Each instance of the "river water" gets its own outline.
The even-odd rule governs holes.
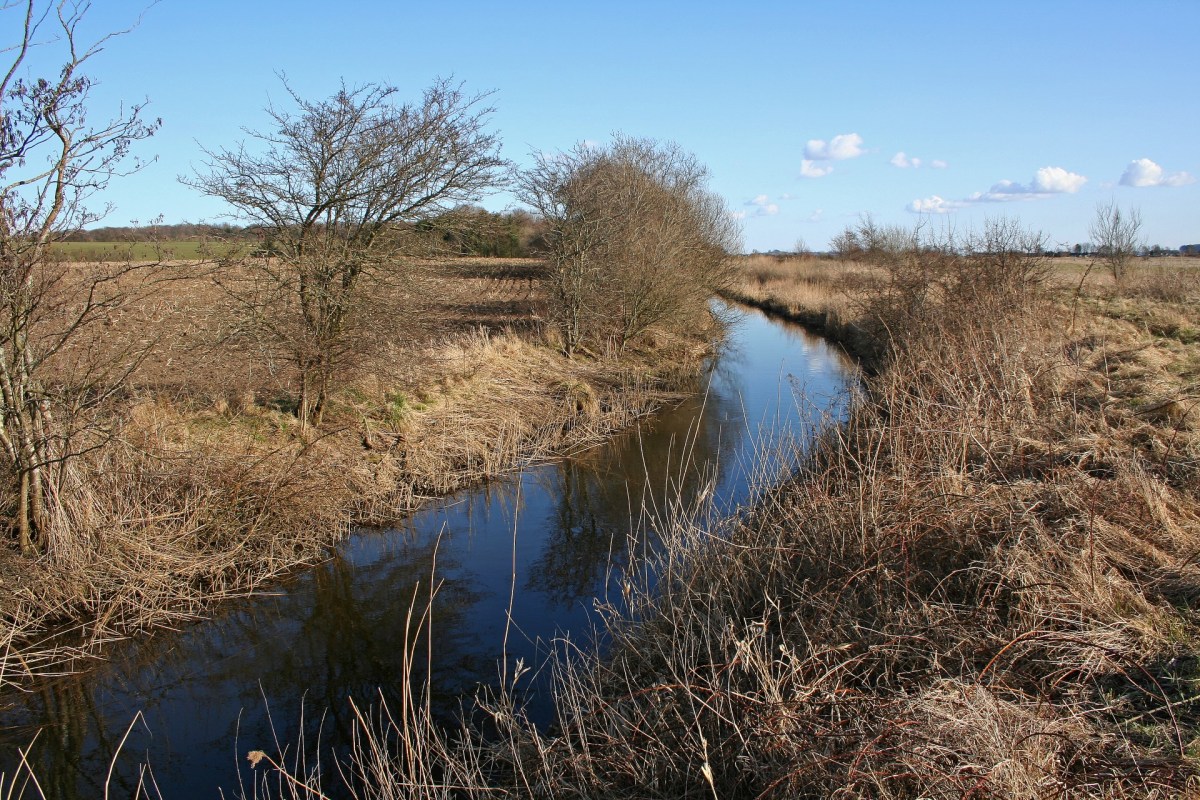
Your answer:
[[[245,756],[248,750],[324,752],[326,771],[330,752],[344,752],[355,720],[349,697],[363,709],[385,700],[397,704],[405,690],[405,664],[414,683],[429,682],[435,712],[450,719],[480,685],[495,685],[502,670],[511,677],[518,661],[531,669],[517,685],[532,719],[543,723],[553,710],[542,663],[557,636],[589,643],[599,601],[619,601],[619,577],[653,547],[653,520],[676,502],[689,507],[702,499],[716,512],[729,513],[751,500],[757,479],[788,468],[817,423],[842,415],[855,370],[835,348],[797,327],[741,311],[702,391],[611,441],[559,462],[540,465],[430,506],[396,529],[357,531],[325,562],[263,595],[223,604],[213,618],[178,631],[111,645],[99,667],[37,687],[0,716],[0,771],[10,781],[24,747],[47,798],[102,797],[112,763],[111,797],[132,796],[139,780],[155,782],[164,800],[229,797],[252,792]],[[429,605],[432,636],[415,621]]]

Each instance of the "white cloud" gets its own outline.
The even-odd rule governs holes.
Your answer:
[[[1006,179],[994,184],[987,192],[976,192],[961,200],[947,200],[937,195],[912,201],[906,208],[913,213],[932,214],[943,214],[978,203],[1005,202],[1046,198],[1058,194],[1073,194],[1079,191],[1087,181],[1086,177],[1059,167],[1042,167],[1028,184],[1021,184]]]
[[[778,204],[770,202],[769,196],[765,194],[760,194],[751,200],[747,201],[744,205],[755,209],[753,213],[754,217],[772,216],[778,214],[780,209]],[[738,212],[742,215],[737,218],[745,218],[748,212]]]
[[[967,204],[963,201],[949,201],[939,196],[935,195],[928,198],[913,200],[906,208],[911,212],[923,214],[945,214],[964,207]]]
[[[864,154],[862,137],[855,133],[835,135],[830,141],[815,139],[807,141],[804,151],[804,158],[811,161],[842,160],[858,157]]]
[[[1126,168],[1120,180],[1121,185],[1139,188],[1168,186],[1175,187],[1193,183],[1197,180],[1187,172],[1182,172],[1166,174],[1161,166],[1148,158],[1143,158],[1132,161]]]
[[[892,165],[902,169],[928,167],[936,169],[945,169],[948,165],[946,161],[939,159],[935,159],[928,161],[922,158],[909,156],[905,152],[899,151],[889,160]]]
[[[820,178],[830,174],[833,170],[833,166],[823,166],[810,159],[803,159],[801,166],[801,176],[808,178]]]
[[[813,222],[813,223],[821,221],[823,218],[824,211],[820,207],[811,213],[807,219],[808,222]]]
[[[1037,170],[1032,181],[1026,185],[1007,180],[1003,180],[995,184],[986,192],[975,193],[967,199],[971,202],[1003,202],[1017,200],[1037,199],[1057,194],[1072,194],[1078,192],[1087,181],[1086,177],[1059,167],[1044,167]]]
[[[1038,193],[1077,193],[1087,181],[1086,177],[1079,174],[1070,172],[1060,167],[1043,167],[1037,171],[1033,185]]]
[[[741,220],[745,219],[749,214],[745,211],[741,210],[731,211],[730,214],[731,217],[736,220]]]

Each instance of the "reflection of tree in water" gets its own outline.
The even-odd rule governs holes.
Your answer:
[[[100,722],[100,711],[85,683],[76,676],[68,676],[47,683],[25,698],[27,705],[45,709],[44,718],[57,720],[57,724],[43,728],[40,722],[31,719],[26,723],[0,729],[0,773],[6,776],[6,786],[19,786],[26,777],[21,769],[18,747],[23,749],[32,742],[34,746],[29,760],[45,797],[70,800],[103,796],[103,771],[109,760],[102,754],[114,752],[125,727],[109,730]],[[135,783],[121,776],[114,780],[112,788],[132,796]],[[97,748],[92,742],[92,732],[102,730],[102,740]]]
[[[113,789],[132,796],[139,762],[148,757],[168,797],[212,796],[217,783],[234,780],[235,748],[273,750],[275,742],[294,744],[302,732],[308,749],[346,751],[354,723],[349,697],[363,710],[384,699],[395,709],[403,701],[405,652],[411,654],[413,684],[419,689],[430,679],[433,712],[448,720],[477,683],[494,674],[498,644],[487,646],[468,633],[465,622],[478,596],[462,577],[438,580],[432,620],[433,646],[420,622],[428,600],[435,559],[439,576],[462,572],[436,552],[436,536],[398,545],[366,564],[355,564],[340,554],[312,570],[283,596],[265,599],[178,634],[156,636],[149,645],[124,648],[105,672],[126,677],[111,689],[96,673],[60,680],[24,698],[23,728],[0,732],[0,771],[12,776],[17,746],[24,747],[42,727],[29,758],[50,797],[98,797],[109,763],[132,716],[141,709],[147,724],[136,727],[122,752]]]
[[[474,685],[485,666],[495,663],[482,658],[482,645],[463,631],[463,623],[469,608],[479,599],[462,577],[446,578],[455,570],[442,558],[435,576],[436,538],[430,538],[368,565],[356,565],[339,556],[322,565],[315,574],[312,599],[283,614],[286,619],[304,619],[292,641],[282,643],[259,668],[265,695],[292,699],[306,692],[310,703],[320,709],[328,709],[339,730],[350,730],[352,720],[346,700],[349,696],[368,704],[381,693],[390,702],[399,701],[406,688],[401,681],[403,664],[410,659],[415,686],[425,685],[432,665],[432,699],[453,708],[460,693]],[[432,619],[433,635],[432,647],[421,620],[433,586],[434,591]]]
[[[688,513],[707,498],[721,459],[737,451],[746,426],[735,397],[720,390],[716,380],[708,393],[692,396],[614,441],[556,465],[557,469],[545,471],[547,493],[556,499],[554,510],[546,521],[545,547],[532,568],[525,588],[545,594],[556,605],[567,606],[604,595],[606,575],[620,575],[628,560],[630,541],[641,536],[644,546],[651,546],[655,522],[677,512]]]

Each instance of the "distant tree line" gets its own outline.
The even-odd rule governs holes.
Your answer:
[[[422,221],[412,226],[414,230],[427,236],[433,248],[455,255],[512,258],[534,257],[542,244],[545,226],[541,220],[523,209],[500,212],[490,212],[480,207],[467,205]],[[263,252],[270,251],[276,238],[275,232],[256,225],[244,225],[182,222],[174,224],[157,224],[97,227],[72,231],[64,234],[59,241],[79,243],[123,243],[201,241],[248,242],[263,245]]]
[[[157,224],[121,226],[107,226],[76,230],[65,233],[59,241],[89,243],[108,242],[186,241],[204,239],[249,240],[254,239],[254,232],[248,228],[230,224],[184,223],[170,224]]]

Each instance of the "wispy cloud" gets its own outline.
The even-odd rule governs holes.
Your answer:
[[[925,166],[937,169],[945,169],[948,165],[946,161],[939,159],[935,159],[927,161],[921,158],[908,156],[905,152],[901,151],[895,154],[890,160],[891,165],[904,169],[916,169]]]
[[[1153,187],[1176,187],[1194,183],[1197,179],[1186,172],[1180,172],[1167,174],[1159,164],[1147,158],[1140,158],[1129,163],[1120,180],[1121,185],[1138,188]]]
[[[1061,194],[1073,194],[1079,191],[1088,179],[1084,176],[1059,167],[1043,167],[1037,171],[1030,183],[1022,184],[1005,179],[995,184],[987,192],[977,192],[960,200],[947,200],[937,195],[912,201],[906,208],[915,213],[943,214],[975,204],[1041,199]]]
[[[804,151],[804,158],[815,161],[832,160],[844,160],[861,156],[866,152],[863,148],[863,139],[858,133],[849,133],[837,135],[827,142],[820,139],[812,139],[807,142]]]
[[[744,205],[753,209],[753,212],[741,212],[742,216],[738,218],[744,218],[748,215],[759,217],[775,215],[779,213],[779,205],[770,201],[769,195],[761,194],[751,200],[747,201]]]

